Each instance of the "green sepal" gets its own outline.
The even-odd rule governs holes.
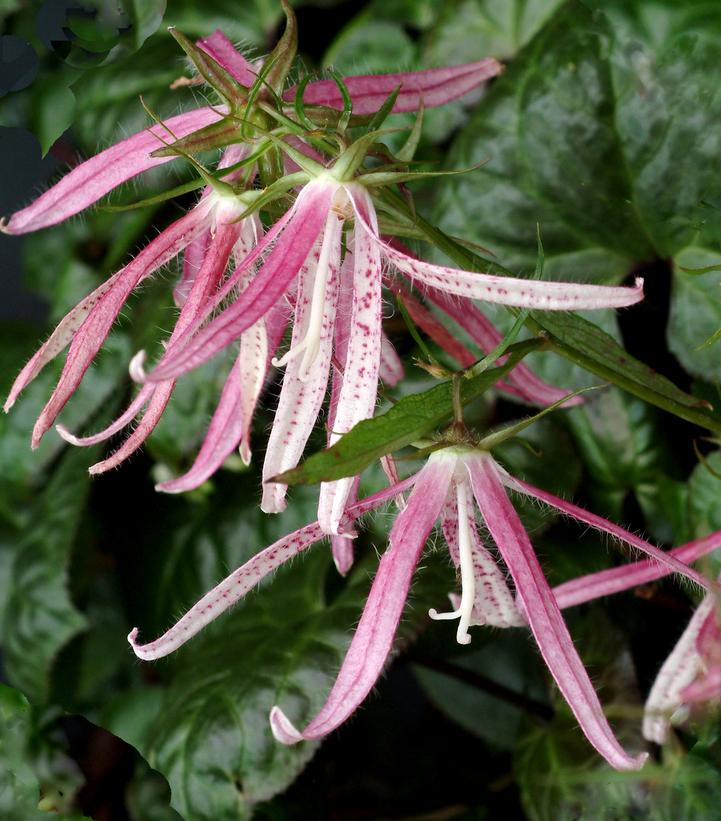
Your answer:
[[[372,117],[367,127],[367,131],[371,132],[379,129],[391,113],[401,88],[400,83],[388,96],[376,113]]]
[[[225,117],[223,120],[213,123],[174,141],[172,144],[157,149],[151,152],[151,157],[181,156],[187,154],[194,154],[223,147],[241,141],[239,125],[231,119]]]
[[[197,46],[176,28],[172,26],[167,29],[187,55],[206,82],[233,108],[237,108],[248,97],[248,89],[241,85],[220,65],[208,54]]]
[[[412,128],[404,144],[397,153],[397,158],[403,162],[409,162],[413,160],[420,141],[425,111],[422,98],[421,99],[419,109]]]
[[[201,179],[195,179],[154,196],[149,197],[129,204],[117,205],[104,205],[100,206],[100,210],[110,212],[122,212],[156,205],[178,196],[188,193],[204,186],[205,182]]]
[[[283,34],[269,56],[272,66],[265,77],[265,82],[279,96],[282,92],[288,75],[291,69],[297,53],[298,37],[298,30],[296,17],[294,12],[287,0],[280,0],[286,19],[286,26]]]
[[[473,168],[456,170],[434,171],[374,171],[361,175],[358,179],[364,186],[369,187],[385,186],[423,179],[451,176],[469,173],[471,171],[475,170],[480,166],[474,166]]]
[[[357,474],[381,457],[420,440],[427,434],[439,428],[453,418],[453,380],[449,380],[423,392],[402,398],[385,413],[359,423],[329,448],[314,454],[297,467],[276,477],[272,481],[288,484],[313,484],[323,481],[332,481]],[[538,349],[545,343],[540,339],[531,339],[516,344],[509,348],[508,358],[504,364],[488,370],[474,378],[461,380],[459,388],[459,400],[463,406],[480,396],[502,378],[529,353]]]
[[[343,102],[343,109],[337,124],[337,130],[342,134],[345,132],[349,125],[352,116],[353,108],[353,102],[347,87],[341,75],[334,68],[329,68],[328,71],[340,91]]]
[[[342,152],[334,164],[332,170],[335,177],[340,181],[352,179],[355,173],[362,163],[371,148],[377,141],[380,136],[391,133],[395,133],[400,129],[382,129],[367,133],[356,140]]]
[[[248,208],[238,217],[238,221],[246,218],[284,195],[293,188],[307,182],[308,178],[304,171],[286,175],[260,191],[246,191],[242,196],[242,201],[245,203],[249,202]]]
[[[479,448],[489,451],[506,441],[514,437],[543,417],[561,407],[571,399],[589,391],[596,390],[604,386],[599,385],[582,388],[568,394],[535,414],[510,424],[490,433],[478,442]]]

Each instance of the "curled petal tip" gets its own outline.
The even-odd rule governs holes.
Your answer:
[[[0,220],[0,233],[11,234],[12,232],[8,230],[9,222],[8,218],[2,217]]]
[[[103,467],[104,463],[100,462],[93,465],[88,468],[88,473],[92,476],[101,474],[105,472],[105,468]]]
[[[250,447],[246,444],[241,444],[239,451],[240,456],[243,463],[246,467],[250,466],[252,459],[252,453]]]
[[[639,770],[643,768],[645,764],[649,757],[649,753],[644,752],[631,759],[632,765],[629,769],[635,770]]]
[[[273,706],[270,713],[269,718],[271,728],[273,735],[278,742],[287,745],[294,745],[304,740],[303,736],[298,731],[278,706]]]
[[[14,405],[15,403],[15,399],[9,397],[6,401],[3,406],[3,412],[8,413]]]
[[[60,437],[68,443],[76,446],[80,444],[78,437],[71,433],[65,426],[61,424],[57,424],[55,428]]]
[[[147,376],[144,366],[146,356],[146,352],[143,350],[139,350],[132,358],[129,364],[129,375],[134,382],[142,384],[146,382]]]
[[[130,632],[127,637],[128,641],[134,650],[137,645],[136,641],[139,631],[137,627],[134,627]]]
[[[179,490],[176,490],[171,487],[167,487],[172,483],[170,482],[163,482],[154,484],[154,490],[157,492],[172,494],[176,494],[180,492]]]

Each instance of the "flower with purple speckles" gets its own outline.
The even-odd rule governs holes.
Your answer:
[[[346,720],[364,700],[382,672],[388,658],[416,568],[433,525],[439,520],[461,583],[461,594],[452,598],[455,609],[448,613],[429,612],[433,619],[457,619],[456,641],[465,644],[471,641],[469,629],[472,625],[519,626],[528,623],[547,665],[589,741],[615,768],[638,769],[646,756],[631,756],[620,747],[607,721],[560,612],[558,592],[549,587],[528,536],[506,492],[506,487],[538,500],[645,553],[657,574],[677,572],[708,588],[707,581],[676,558],[606,520],[508,474],[489,453],[466,446],[455,446],[436,451],[417,474],[347,508],[343,516],[343,525],[350,528],[358,516],[412,487],[411,493],[394,523],[360,620],[335,683],[321,711],[299,732],[278,706],[273,708],[270,719],[276,739],[287,744],[322,738]],[[291,534],[262,551],[209,592],[160,638],[140,646],[135,629],[128,638],[137,656],[150,661],[173,652],[255,586],[259,580],[324,536],[318,521]],[[482,542],[475,506],[501,557],[497,559]],[[506,580],[506,571],[513,581],[515,597]]]

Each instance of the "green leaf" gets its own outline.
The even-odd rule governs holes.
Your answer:
[[[510,630],[498,633],[487,643],[477,649],[454,658],[451,663],[434,666],[433,662],[414,664],[414,672],[431,701],[446,715],[465,729],[500,749],[514,749],[516,736],[521,726],[524,709],[531,702],[542,708],[547,707],[547,696],[538,665],[532,655],[527,652],[527,641],[519,632]],[[506,690],[495,690],[494,684]]]
[[[48,398],[57,379],[61,363],[55,361],[29,386],[9,413],[0,416],[0,514],[7,512],[11,521],[22,515],[20,510],[13,508],[13,500],[26,500],[35,490],[44,472],[66,445],[53,430],[47,433],[37,450],[30,450],[30,436],[34,422]],[[61,417],[63,422],[72,432],[81,431],[91,424],[101,408],[106,407],[110,399],[116,395],[120,380],[126,378],[130,348],[126,339],[118,334],[110,337],[98,362],[88,371],[83,382]],[[3,363],[0,356],[0,389],[5,396],[24,359],[12,345],[24,337],[28,341],[37,342],[37,331],[24,330],[22,337],[16,327],[0,326],[0,341],[9,340],[1,347],[9,353],[10,362]],[[91,463],[92,454],[82,449],[83,455],[77,464],[81,474]],[[29,352],[34,349],[25,342],[25,349]]]
[[[440,18],[429,34],[424,53],[434,66],[477,61],[480,56],[494,56],[503,60],[513,57],[549,19],[561,4],[561,0],[453,0],[442,3]]]
[[[181,52],[177,45],[165,31],[151,37],[139,52],[84,73],[72,86],[77,100],[77,116],[73,131],[88,155],[152,124],[139,101],[141,95],[148,106],[165,118],[178,113],[179,106],[187,108],[198,107],[188,90],[170,90],[171,83],[185,72],[183,64],[178,58]],[[169,169],[154,171],[141,177],[166,178]],[[173,163],[176,169],[181,164]],[[178,184],[175,177],[172,184]]]
[[[327,66],[332,65],[344,74],[375,73],[400,70],[400,68],[415,64],[416,50],[412,40],[405,32],[401,23],[374,19],[368,11],[364,11],[352,20],[340,33],[329,47],[322,60],[322,65]],[[358,64],[359,55],[362,55],[362,67]]]
[[[707,464],[699,463],[694,469],[688,481],[688,513],[690,534],[691,538],[701,537],[717,530],[721,530],[721,507],[718,502],[721,491],[721,480],[711,472],[721,472],[721,451],[717,450],[705,456]],[[721,564],[718,556],[711,559],[711,575],[716,575],[721,569]]]
[[[667,337],[670,349],[688,372],[709,382],[718,382],[721,378],[721,358],[716,347],[704,347],[705,343],[721,328],[721,273],[713,271],[701,275],[685,272],[681,267],[695,267],[710,264],[718,260],[718,252],[695,248],[687,248],[676,258],[673,276],[673,287]]]
[[[683,419],[714,431],[721,431],[721,418],[708,410],[708,403],[680,390],[667,379],[631,356],[607,334],[597,326],[577,315],[564,313],[532,312],[533,327],[546,333],[551,348],[569,360],[638,397]]]
[[[321,706],[349,639],[348,628],[356,618],[364,591],[351,588],[331,603],[324,602],[322,589],[329,556],[321,546],[315,555],[277,573],[272,585],[217,622],[217,628],[198,638],[181,653],[176,663],[177,671],[163,700],[162,707],[142,749],[151,765],[166,775],[172,789],[172,806],[185,818],[212,821],[231,821],[252,816],[252,806],[286,788],[318,748],[314,742],[285,748],[272,738],[267,717],[273,704],[281,704],[293,720],[303,723]]]
[[[330,481],[357,474],[381,456],[407,446],[450,420],[453,413],[452,382],[446,381],[427,391],[404,398],[383,414],[359,423],[330,448],[315,454],[303,462],[300,466],[281,475],[278,480],[288,484],[313,484],[323,481]],[[464,405],[482,394],[491,387],[530,351],[538,346],[537,340],[511,345],[509,356],[503,366],[490,369],[470,379],[460,379],[460,399]]]
[[[131,28],[130,32],[131,40],[130,48],[134,51],[138,50],[151,35],[158,29],[165,13],[167,4],[166,0],[122,0],[122,6],[129,20]],[[115,52],[111,55],[115,57]]]
[[[48,817],[37,809],[40,798],[40,787],[37,776],[29,763],[26,746],[31,718],[31,708],[25,697],[20,693],[0,683],[0,815],[9,821],[23,821]]]
[[[555,275],[555,258],[594,248],[607,255],[609,271],[620,256],[628,266],[657,257],[668,257],[692,242],[697,232],[718,239],[721,221],[716,184],[721,168],[721,152],[715,126],[721,114],[721,102],[713,78],[721,10],[706,3],[581,2],[569,0],[520,52],[480,105],[455,144],[448,161],[450,167],[470,166],[488,157],[488,165],[469,178],[446,184],[436,205],[442,228],[493,248],[506,265],[530,267],[533,248],[532,226],[540,223],[549,258],[549,273]]]
[[[61,72],[55,76],[37,84],[37,91],[33,98],[32,121],[32,128],[40,143],[43,157],[45,156],[55,142],[73,122],[75,116],[76,102],[74,93],[68,86],[66,78]]]
[[[644,488],[652,489],[668,459],[668,449],[653,411],[644,403],[616,390],[608,390],[587,398],[582,406],[572,409],[565,417],[577,443],[592,483],[591,494],[596,506],[616,520],[623,519],[623,504],[628,493]]]
[[[37,703],[48,697],[51,667],[60,649],[74,636],[86,627],[86,621],[72,604],[67,587],[67,577],[70,554],[84,512],[90,480],[87,474],[88,453],[70,448],[31,509],[28,523],[18,543],[14,546],[10,577],[10,586],[3,619],[5,663],[9,680]]]

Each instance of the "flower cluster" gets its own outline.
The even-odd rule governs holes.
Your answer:
[[[151,366],[145,351],[138,351],[127,366],[139,389],[125,411],[103,431],[81,438],[58,423],[58,433],[73,445],[94,445],[135,425],[116,451],[89,470],[99,474],[119,465],[142,445],[162,417],[179,379],[216,355],[231,351],[233,361],[198,455],[186,473],[157,485],[171,494],[191,490],[207,480],[237,448],[245,464],[250,463],[252,419],[273,368],[285,369],[264,460],[261,508],[275,514],[286,509],[287,486],[276,478],[298,465],[326,399],[329,446],[375,413],[379,380],[393,387],[403,376],[402,362],[382,329],[383,302],[398,294],[414,324],[465,369],[479,358],[448,328],[459,327],[483,354],[498,350],[504,338],[479,309],[477,302],[552,311],[626,307],[642,299],[642,285],[613,287],[518,278],[433,264],[410,252],[400,240],[418,230],[395,187],[425,174],[413,171],[406,150],[395,157],[381,139],[383,119],[390,113],[419,111],[463,96],[500,73],[503,67],[492,58],[465,65],[401,74],[324,79],[286,87],[295,52],[295,21],[287,4],[288,27],[277,48],[264,62],[248,63],[220,31],[194,44],[175,34],[220,101],[157,123],[77,166],[33,203],[0,224],[4,232],[23,235],[77,215],[132,178],[160,164],[183,158],[198,172],[201,193],[194,205],[70,311],[19,374],[6,400],[5,411],[50,361],[69,348],[59,381],[34,425],[33,448],[54,424],[79,385],[132,292],[171,261],[182,257],[182,275],[172,291],[178,315],[160,356]],[[645,553],[650,558],[629,570],[626,579],[675,571],[708,588],[710,583],[686,565],[710,546],[696,544],[668,554],[608,521],[510,475],[473,439],[450,443],[440,440],[420,472],[401,482],[388,462],[389,488],[358,502],[358,476],[344,476],[320,484],[318,519],[263,550],[207,594],[161,638],[140,646],[135,629],[128,638],[140,659],[157,659],[175,650],[292,556],[330,535],[337,569],[350,570],[355,521],[368,511],[411,490],[394,525],[343,666],[322,710],[300,731],[278,706],[270,714],[272,731],[283,744],[323,737],[348,718],[370,691],[386,664],[416,566],[435,523],[439,523],[462,586],[450,612],[429,611],[432,619],[458,619],[457,642],[469,643],[471,626],[529,627],[549,670],[591,744],[617,769],[640,768],[645,756],[626,752],[616,740],[562,617],[561,608],[620,588],[618,577],[582,579],[552,591],[506,489],[532,497]],[[664,733],[653,713],[719,692],[719,636],[710,592],[662,672],[649,700],[646,736],[660,741]],[[496,387],[522,402],[543,406],[559,403],[565,396],[519,361]],[[212,172],[195,157],[213,148],[221,153]],[[483,527],[496,545],[497,555],[483,543]],[[505,365],[505,349],[495,359]]]

